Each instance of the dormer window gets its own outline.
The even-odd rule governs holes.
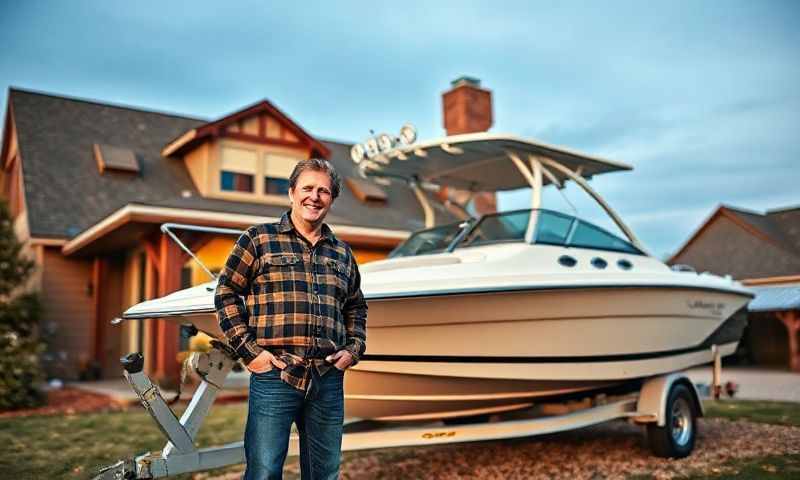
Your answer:
[[[256,151],[232,147],[222,147],[222,153],[220,175],[220,188],[222,191],[254,193],[254,179],[256,175],[256,169],[257,153]]]
[[[164,148],[161,153],[165,157],[182,158],[200,196],[238,202],[249,202],[283,206],[288,206],[289,177],[298,160],[310,158],[328,158],[331,153],[328,147],[311,136],[266,100],[217,120],[196,127],[179,136]]]
[[[226,191],[232,191],[253,193],[253,175],[233,172],[223,170],[221,173],[221,190]]]
[[[298,159],[271,154],[264,154],[263,162],[264,180],[264,191],[266,194],[279,195],[287,195],[289,188],[289,178],[294,167]]]

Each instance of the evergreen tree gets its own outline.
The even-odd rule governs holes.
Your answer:
[[[36,294],[18,292],[18,288],[24,285],[34,268],[34,263],[21,255],[22,246],[18,241],[13,230],[13,223],[5,201],[0,199],[0,411],[4,410],[34,406],[42,403],[44,396],[39,388],[44,378],[38,358],[44,347],[38,339],[38,322],[40,314],[40,305]]]

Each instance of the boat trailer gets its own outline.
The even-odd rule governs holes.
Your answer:
[[[693,447],[696,431],[695,418],[704,414],[697,391],[684,373],[676,372],[646,379],[637,393],[616,397],[600,394],[581,402],[563,403],[560,414],[520,419],[453,425],[439,423],[413,426],[402,426],[344,433],[342,441],[342,451],[508,439],[559,432],[588,426],[615,419],[625,419],[640,424],[646,424],[652,447],[658,456],[687,456]],[[196,436],[227,376],[239,360],[233,350],[219,340],[213,340],[211,350],[207,352],[192,352],[186,365],[202,379],[182,416],[178,418],[158,388],[143,371],[144,362],[141,353],[132,353],[121,359],[126,379],[167,440],[162,451],[147,452],[102,468],[93,480],[127,480],[163,478],[178,474],[202,471],[245,463],[243,441],[214,447],[198,448],[195,444]],[[293,434],[290,440],[288,456],[299,455],[298,437]],[[715,349],[714,385],[719,386],[719,352]],[[345,420],[348,425],[359,422]]]

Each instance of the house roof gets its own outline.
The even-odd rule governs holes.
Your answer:
[[[13,120],[17,128],[20,155],[22,159],[26,203],[31,236],[41,238],[72,238],[129,204],[135,204],[272,217],[279,217],[285,207],[201,197],[182,161],[161,156],[163,147],[187,131],[209,124],[208,120],[12,88],[9,92],[9,104],[13,109]],[[401,185],[385,187],[388,199],[385,204],[362,203],[346,187],[334,204],[329,218],[331,223],[398,230],[415,230],[423,227],[423,212],[412,192]],[[112,145],[134,151],[141,171],[137,174],[109,171],[99,173],[94,155],[94,144]],[[343,177],[356,176],[355,166],[349,156],[350,144],[332,141],[319,141],[330,153],[330,160]]]
[[[720,262],[731,264],[726,268],[731,272],[736,271],[747,277],[789,275],[800,272],[800,207],[785,208],[760,213],[722,204],[692,235],[676,253],[669,259],[667,263],[679,263],[686,257],[714,259],[712,263],[719,269]],[[735,235],[726,237],[723,245],[716,241],[699,241],[707,231],[721,219],[726,219],[736,226]],[[714,270],[710,265],[694,265],[698,268]],[[754,248],[754,244],[761,244],[769,248]],[[731,257],[735,252],[736,258]]]
[[[789,247],[795,251],[800,253],[800,205],[786,208],[768,210],[765,215],[773,224],[778,225],[785,241]]]
[[[788,284],[771,286],[750,287],[757,296],[748,304],[748,310],[753,312],[780,311],[800,309],[800,282]]]
[[[784,229],[785,225],[781,222],[767,215],[734,207],[729,206],[725,207],[729,213],[737,217],[747,224],[775,245],[790,251],[796,249],[797,245],[792,245],[791,239],[787,237]]]
[[[170,156],[179,155],[187,152],[210,137],[218,137],[226,127],[246,118],[262,113],[266,113],[277,119],[288,129],[310,147],[313,156],[329,159],[330,153],[329,148],[315,139],[285,114],[267,100],[263,100],[217,120],[211,121],[182,133],[179,137],[170,142],[162,151],[163,156]]]

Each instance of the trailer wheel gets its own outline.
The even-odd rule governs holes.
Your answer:
[[[647,435],[651,449],[658,457],[673,458],[682,458],[690,455],[694,447],[696,436],[696,419],[693,394],[686,385],[678,383],[671,387],[666,403],[665,424],[662,428],[655,423],[647,425]]]

